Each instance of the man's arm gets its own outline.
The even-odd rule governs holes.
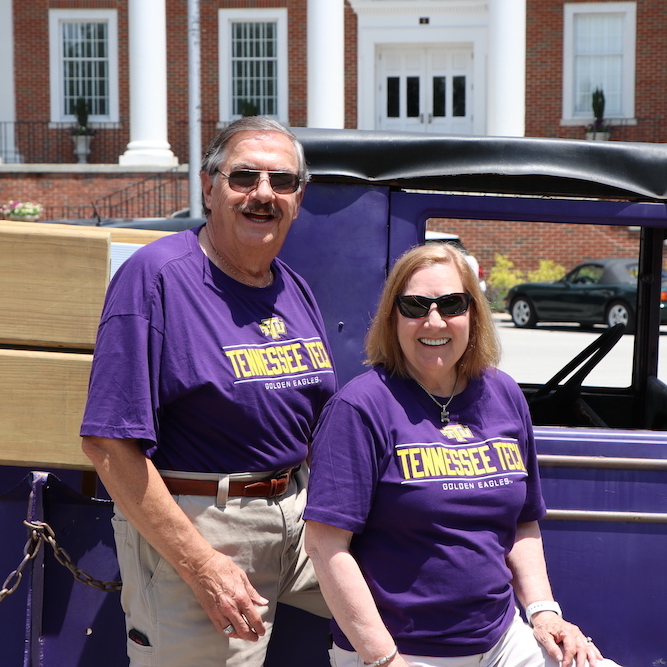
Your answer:
[[[234,627],[233,637],[254,641],[266,632],[256,606],[267,604],[250,583],[246,575],[230,558],[214,549],[196,529],[172,497],[155,466],[142,452],[136,440],[118,440],[95,437],[83,437],[82,450],[91,460],[100,478],[114,502],[127,519],[176,571],[192,589],[195,596],[220,632],[231,623]]]

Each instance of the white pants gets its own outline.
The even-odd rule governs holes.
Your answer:
[[[126,616],[127,631],[136,630],[146,637],[151,646],[142,646],[128,638],[127,644],[131,667],[259,667],[263,665],[278,600],[324,617],[330,616],[319,590],[312,566],[303,547],[303,527],[302,514],[306,498],[307,473],[304,465],[291,481],[288,491],[280,498],[229,498],[224,506],[216,506],[216,497],[176,496],[177,502],[199,531],[216,549],[230,556],[247,575],[258,592],[270,601],[268,606],[259,608],[268,632],[256,642],[228,638],[217,631],[188,586],[117,510],[113,522],[122,582],[121,603]]]
[[[400,654],[411,667],[558,667],[558,663],[550,657],[540,643],[536,640],[530,627],[524,623],[517,610],[513,623],[495,646],[486,653],[462,657],[431,657]],[[330,655],[332,667],[361,667],[365,664],[357,653],[344,650],[334,645]],[[598,661],[599,667],[619,667],[612,660]]]

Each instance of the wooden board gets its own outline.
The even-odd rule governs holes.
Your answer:
[[[109,276],[109,259],[110,235],[84,231],[72,234],[40,229],[17,228],[0,223],[0,343],[17,346],[57,347],[92,349]]]
[[[38,466],[64,468],[92,469],[89,459],[81,452],[79,431],[86,399],[88,382],[93,355],[52,352],[42,352],[0,349],[0,465]]]
[[[13,346],[46,347],[59,347],[77,349],[92,349],[105,293],[109,278],[110,243],[143,245],[172,232],[4,221],[0,222],[0,343]]]
[[[0,220],[0,227],[5,228],[12,226],[30,230],[34,233],[48,232],[63,233],[73,235],[80,233],[94,233],[105,236],[110,234],[112,242],[140,244],[147,244],[159,238],[173,234],[174,232],[128,228],[84,226],[53,223],[40,223]]]
[[[146,230],[0,221],[0,345],[7,349],[0,349],[0,465],[38,466],[92,470],[91,462],[81,453],[79,431],[86,399],[93,347],[110,272],[110,250],[112,243],[142,245],[171,233]],[[80,353],[56,352],[53,348],[84,351]]]

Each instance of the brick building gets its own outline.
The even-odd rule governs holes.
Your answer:
[[[605,121],[611,126],[610,140],[667,143],[667,3],[660,0],[639,0],[632,2],[605,0],[596,2],[553,0],[526,0],[526,43],[525,136],[584,139],[587,125],[593,121],[591,95],[596,86],[606,91]],[[526,271],[536,269],[540,259],[551,259],[568,268],[583,260],[596,257],[636,255],[639,241],[638,230],[625,227],[599,227],[585,228],[563,225],[452,220],[436,222],[432,228],[460,234],[466,244],[476,255],[487,274],[497,252],[508,255],[516,266]]]
[[[527,0],[526,106],[526,136],[584,138],[584,125],[592,120],[591,93],[597,87],[603,88],[606,99],[605,119],[611,124],[611,140],[667,143],[667,48],[667,3],[657,0],[618,1],[606,0],[595,2],[552,0]]]
[[[524,135],[583,139],[593,114],[587,101],[594,86],[605,88],[612,141],[666,141],[664,81],[667,71],[667,7],[663,0],[578,2],[555,0],[199,0],[202,146],[206,144],[221,126],[244,113],[264,112],[291,126],[318,126],[474,135]],[[0,0],[0,158],[0,202],[15,198],[39,200],[56,215],[89,216],[91,200],[100,208],[115,193],[171,171],[187,183],[189,98],[188,0]],[[553,240],[554,229],[529,228],[453,220],[436,223],[439,229],[458,232],[488,272],[495,252],[507,253],[521,268],[532,269],[541,257],[569,266],[591,252],[610,254],[633,252],[637,242],[632,230],[611,230],[605,239],[586,237],[599,231],[580,232],[577,242]],[[90,123],[95,131],[86,164],[76,164],[71,133],[77,99],[83,96],[90,105]],[[135,210],[130,215],[163,215],[188,204],[187,185],[163,201],[165,209]]]

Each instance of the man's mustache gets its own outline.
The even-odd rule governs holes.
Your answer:
[[[282,212],[270,204],[257,203],[248,205],[240,204],[234,205],[229,208],[238,213],[253,215],[253,214],[270,216],[277,219],[282,217]]]

